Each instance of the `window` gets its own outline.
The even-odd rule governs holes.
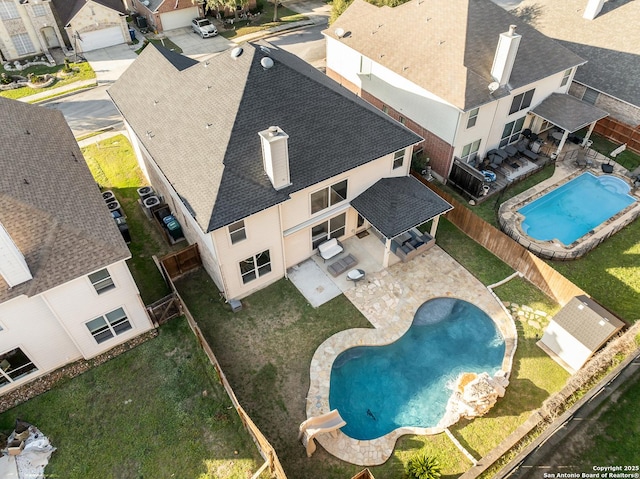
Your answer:
[[[88,322],[86,325],[88,329],[98,344],[100,344],[133,328],[127,317],[123,308],[119,308],[115,310]]]
[[[16,5],[11,1],[4,0],[4,1],[0,0],[0,19],[5,20],[19,18],[19,14]]]
[[[509,114],[512,114],[523,109],[528,108],[531,104],[532,99],[535,91],[535,89],[533,89],[515,96],[513,99]]]
[[[572,69],[567,69],[564,73],[561,83],[561,87],[566,85],[568,82],[571,75]]]
[[[18,55],[23,56],[35,52],[35,49],[28,34],[26,33],[19,34],[13,35],[11,37],[15,47]]]
[[[520,134],[522,130],[524,123],[525,117],[506,124],[504,128],[499,147],[503,147],[518,140]]]
[[[27,375],[37,370],[37,368],[25,353],[19,348],[17,348],[4,354],[0,355],[0,387],[18,380]]]
[[[88,276],[97,293],[100,294],[116,287],[107,269],[106,268],[99,271]]]
[[[388,107],[386,105],[382,105],[382,112],[388,115],[389,114]]]
[[[320,244],[329,239],[334,238],[338,238],[344,235],[346,230],[345,228],[346,224],[346,213],[341,214],[336,216],[313,227],[312,228],[312,249],[316,249]]]
[[[585,92],[584,92],[582,100],[593,105],[595,105],[599,95],[599,92],[590,88],[586,88]]]
[[[475,108],[469,112],[469,115],[467,123],[467,129],[472,127],[476,125],[476,123],[479,111],[479,108]]]
[[[399,116],[399,122],[403,125],[407,124],[406,123],[406,121],[405,117],[401,116]]]
[[[324,189],[311,194],[311,213],[314,214],[327,208],[335,205],[345,200],[347,196],[347,179],[339,182]]]
[[[404,149],[402,150],[396,151],[394,154],[393,165],[393,169],[395,169],[399,168],[403,165],[404,159]]]
[[[239,263],[240,271],[243,283],[245,284],[270,272],[271,270],[270,254],[269,249],[263,252],[253,256]]]
[[[244,219],[232,224],[228,228],[232,244],[235,244],[246,239],[246,232],[245,228]]]
[[[476,159],[480,144],[482,140],[476,140],[474,142],[464,146],[462,151],[461,160],[467,163],[473,163]]]
[[[32,7],[33,15],[37,17],[44,16],[48,13],[45,6],[41,4],[33,4]]]

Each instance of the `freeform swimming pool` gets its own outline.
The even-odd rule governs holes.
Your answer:
[[[436,298],[425,303],[419,308],[408,331],[395,342],[384,346],[364,346],[351,348],[338,355],[332,366],[329,397],[330,409],[337,409],[347,424],[340,430],[353,439],[366,440],[375,439],[401,427],[435,427],[444,414],[447,402],[452,393],[451,387],[458,375],[464,372],[487,372],[492,375],[501,368],[505,350],[505,343],[492,319],[475,305],[462,300],[450,298]]]
[[[630,188],[628,184],[619,178],[611,176],[596,176],[590,173],[586,172],[518,210],[525,218],[521,223],[521,230],[528,236],[539,241],[548,241],[556,239],[567,246],[571,244],[636,201],[633,197],[629,195]]]

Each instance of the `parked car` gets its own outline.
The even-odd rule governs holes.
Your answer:
[[[194,18],[191,24],[192,30],[203,38],[211,37],[215,36],[219,33],[216,28],[208,19],[204,18]]]

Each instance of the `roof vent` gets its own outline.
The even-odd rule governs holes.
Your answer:
[[[336,28],[335,32],[334,32],[337,37],[339,38],[343,38],[345,34],[345,30],[342,28]]]
[[[237,58],[242,55],[243,51],[243,48],[241,47],[236,47],[231,50],[231,57],[233,58]]]
[[[272,68],[274,66],[274,62],[271,58],[267,57],[263,57],[260,62],[262,66],[265,70]]]
[[[268,55],[271,53],[271,50],[267,47],[263,45],[261,45],[260,48],[260,50],[264,53]]]

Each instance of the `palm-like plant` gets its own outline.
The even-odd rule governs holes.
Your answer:
[[[408,479],[439,479],[441,475],[441,468],[436,458],[431,457],[424,453],[421,453],[409,459],[406,469]]]

